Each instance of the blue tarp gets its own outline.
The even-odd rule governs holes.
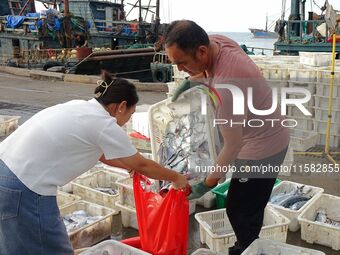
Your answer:
[[[13,29],[18,27],[21,26],[25,19],[25,16],[13,16],[7,15],[9,16],[6,16],[7,27],[12,28],[13,28]]]

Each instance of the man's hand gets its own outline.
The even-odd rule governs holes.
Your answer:
[[[199,83],[191,81],[187,79],[186,78],[176,90],[174,93],[174,94],[171,99],[172,102],[175,102],[181,94],[187,90],[199,85]]]

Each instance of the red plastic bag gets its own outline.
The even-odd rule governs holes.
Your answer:
[[[187,198],[187,192],[171,189],[164,198],[160,194],[148,191],[147,187],[150,187],[150,181],[145,177],[135,173],[133,178],[134,192],[138,224],[142,250],[150,253],[154,255],[185,255],[187,246],[188,236],[189,212],[189,204]],[[143,183],[144,188],[142,187],[141,182]]]

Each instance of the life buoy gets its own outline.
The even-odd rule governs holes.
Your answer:
[[[167,69],[164,68],[160,69],[152,70],[152,74],[153,80],[154,82],[158,82],[163,83],[167,82],[168,78],[167,79],[167,75],[168,77],[167,72],[168,74]]]

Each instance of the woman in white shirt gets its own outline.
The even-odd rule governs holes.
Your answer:
[[[126,80],[122,79],[112,79],[106,74],[104,81],[95,89],[96,97],[88,101],[82,100],[74,100],[48,108],[38,113],[28,120],[0,144],[0,255],[28,255],[61,254],[65,255],[74,254],[56,202],[57,186],[63,186],[95,165],[99,159],[104,163],[137,172],[154,179],[172,181],[174,187],[178,189],[186,187],[187,181],[183,175],[165,168],[153,161],[144,158],[134,147],[121,127],[128,121],[135,110],[138,98],[135,86]]]

